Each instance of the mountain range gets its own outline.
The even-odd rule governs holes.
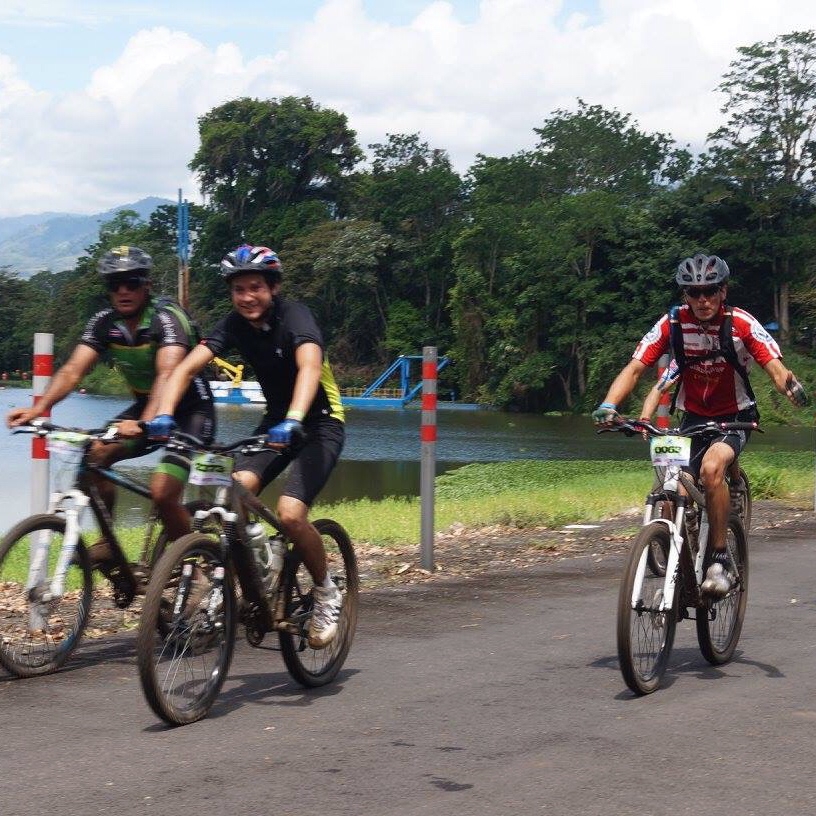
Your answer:
[[[6,267],[24,279],[45,269],[56,272],[74,268],[78,258],[86,254],[86,248],[99,240],[99,225],[110,220],[121,210],[133,210],[146,222],[158,206],[176,203],[168,198],[148,197],[136,202],[118,206],[104,212],[90,215],[51,212],[10,217],[0,217],[0,269]]]

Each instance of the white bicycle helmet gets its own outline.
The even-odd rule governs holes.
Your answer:
[[[708,255],[699,253],[692,257],[687,258],[678,265],[676,277],[676,281],[680,287],[719,285],[723,283],[729,278],[730,272],[727,263],[716,255]]]

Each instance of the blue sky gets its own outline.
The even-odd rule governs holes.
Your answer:
[[[196,201],[197,186],[186,167],[198,145],[197,118],[232,97],[305,96],[346,114],[363,148],[393,133],[417,133],[433,147],[447,150],[456,168],[465,173],[478,154],[509,155],[535,145],[535,131],[554,109],[574,107],[578,98],[629,114],[647,132],[661,131],[698,151],[720,122],[720,99],[715,89],[738,47],[815,26],[811,0],[683,0],[406,0],[1,0],[0,11],[0,217],[52,210],[92,213],[151,194],[173,197],[180,186]]]
[[[119,2],[115,0],[79,0],[63,3],[6,1],[12,4],[6,12],[0,9],[0,52],[9,56],[20,66],[23,77],[36,88],[55,92],[80,91],[98,65],[115,61],[136,28],[166,27],[185,31],[212,48],[225,41],[237,42],[245,55],[250,58],[286,47],[287,35],[292,27],[312,17],[325,2],[321,0],[237,0],[167,0],[163,2]],[[396,26],[405,26],[429,4],[428,0],[364,0],[363,5],[373,19]],[[556,19],[563,21],[573,12],[585,13],[591,19],[597,19],[600,13],[597,0],[570,0],[562,4]],[[479,0],[448,0],[458,19],[464,23],[472,23],[479,14]],[[26,13],[13,10],[27,5]]]

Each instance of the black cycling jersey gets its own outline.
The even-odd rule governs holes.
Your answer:
[[[156,375],[155,362],[157,350],[165,346],[180,345],[189,350],[195,345],[197,338],[195,328],[186,313],[176,303],[158,302],[152,299],[146,305],[135,333],[131,332],[122,316],[112,308],[105,309],[95,314],[86,325],[79,342],[90,347],[105,359],[113,363],[124,377],[136,399],[146,397],[150,392]],[[206,407],[206,411],[212,410],[213,398],[207,381],[201,374],[194,379],[180,401],[176,414],[185,414]]]
[[[267,403],[265,423],[275,424],[284,418],[289,408],[298,371],[295,356],[296,349],[304,343],[316,343],[324,353],[320,383],[315,398],[304,419],[305,425],[327,415],[343,422],[344,416],[340,394],[326,356],[322,334],[309,308],[301,303],[276,297],[263,328],[257,328],[235,311],[229,312],[201,341],[215,356],[223,356],[231,349],[236,349],[247,363],[252,366]]]

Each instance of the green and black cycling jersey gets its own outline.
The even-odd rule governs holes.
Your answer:
[[[295,357],[296,349],[304,343],[316,343],[323,352],[322,372],[316,396],[304,419],[306,425],[329,417],[343,422],[344,414],[340,393],[329,365],[321,332],[310,310],[305,304],[277,297],[267,316],[264,328],[257,328],[234,310],[219,322],[200,342],[217,356],[223,356],[232,349],[237,350],[246,363],[252,366],[267,403],[267,409],[262,425],[269,427],[284,418],[290,406],[298,370]]]
[[[90,347],[119,370],[137,401],[147,400],[156,375],[156,355],[159,348],[178,344],[189,351],[198,341],[198,333],[191,319],[179,305],[167,300],[150,298],[145,308],[135,331],[131,332],[122,316],[111,308],[101,310],[90,319],[81,336],[79,342]],[[176,415],[203,410],[212,411],[213,398],[207,380],[201,375],[196,375],[178,406]]]

